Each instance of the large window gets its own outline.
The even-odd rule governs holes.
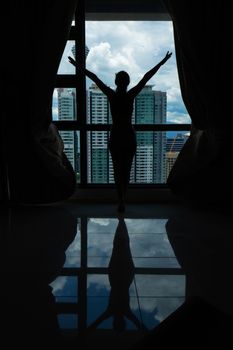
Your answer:
[[[111,123],[111,115],[109,106],[106,96],[87,78],[77,73],[74,68],[68,61],[68,55],[75,57],[80,66],[85,66],[96,74],[109,86],[114,88],[115,73],[121,70],[127,71],[131,78],[130,87],[137,83],[145,73],[163,58],[167,51],[173,51],[173,56],[157,73],[148,83],[135,100],[133,116],[133,120],[137,134],[137,152],[133,163],[131,175],[131,185],[164,185],[168,175],[175,161],[189,134],[190,124],[190,119],[181,97],[175,54],[172,22],[168,20],[140,20],[140,13],[137,13],[136,20],[127,20],[120,20],[118,15],[114,21],[114,12],[102,14],[101,21],[98,16],[85,14],[84,6],[80,0],[70,35],[60,65],[57,78],[57,86],[54,92],[53,107],[53,120],[57,124],[64,142],[65,151],[77,174],[77,181],[81,186],[100,185],[110,185],[114,183],[111,157],[108,150],[108,140]]]

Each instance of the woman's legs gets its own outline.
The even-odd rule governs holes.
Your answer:
[[[114,173],[114,177],[116,188],[118,199],[119,205],[121,205],[123,204],[125,200],[125,196],[126,192],[125,187],[124,170],[123,166],[122,161],[118,156],[119,155],[112,155],[113,165]]]
[[[118,196],[118,200],[119,204],[118,209],[120,211],[124,211],[124,207],[125,203],[126,195],[130,179],[130,175],[132,163],[135,152],[131,152],[127,151],[128,152],[120,152],[122,153],[115,152],[111,152],[112,160],[113,160],[114,176],[115,183]]]
[[[110,136],[109,144],[109,148],[113,163],[114,174],[114,178],[117,192],[119,205],[118,208],[119,211],[124,211],[124,205],[127,191],[130,180],[130,175],[132,163],[134,157],[136,152],[136,136],[134,130],[130,128],[126,130],[121,130],[121,133],[117,132],[112,132]]]

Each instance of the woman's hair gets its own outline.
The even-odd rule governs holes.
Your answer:
[[[126,88],[129,84],[130,82],[130,78],[127,72],[123,71],[119,71],[121,72],[116,73],[115,79],[115,83],[117,87],[122,87]]]

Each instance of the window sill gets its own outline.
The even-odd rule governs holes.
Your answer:
[[[172,202],[178,200],[176,196],[172,194],[169,188],[153,188],[155,189],[149,188],[148,189],[142,188],[137,189],[133,188],[128,190],[127,195],[127,203],[139,203]],[[116,190],[112,188],[88,188],[90,189],[77,188],[75,192],[69,200],[69,201],[73,202],[88,203],[116,203],[117,199]]]

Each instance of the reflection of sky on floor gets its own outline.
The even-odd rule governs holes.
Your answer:
[[[80,242],[80,219],[78,219],[77,232],[75,238],[66,251],[66,260],[64,266],[65,267],[79,267],[80,265],[80,253],[81,249]]]
[[[165,219],[127,219],[125,220],[130,238],[130,246],[134,261],[135,267],[177,267],[179,266],[167,237],[165,227],[167,220]],[[117,218],[90,218],[88,221],[88,266],[96,266],[107,267],[111,255],[113,238],[117,224]],[[67,259],[66,257],[65,267],[69,267],[73,266],[78,267],[80,266],[80,232],[79,228],[75,239],[66,251]]]
[[[132,219],[126,218],[125,222],[127,226],[130,248],[135,268],[144,268],[143,274],[136,272],[132,283],[129,289],[130,301],[130,305],[131,309],[135,315],[148,329],[152,329],[180,306],[184,302],[185,288],[185,275],[151,274],[146,268],[179,268],[180,266],[177,261],[167,236],[165,226],[168,219]],[[86,231],[87,235],[87,268],[107,268],[111,257],[113,246],[113,241],[118,223],[117,218],[89,218],[87,221]],[[107,272],[107,269],[102,273],[87,273],[87,285],[86,283],[87,301],[86,309],[87,315],[87,327],[106,310],[108,303],[109,295],[111,288]],[[78,299],[78,283],[79,277],[77,272],[77,276],[60,276],[52,283],[53,291],[57,302],[66,303],[77,303]],[[82,221],[78,221],[77,235],[66,251],[66,261],[63,268],[80,268],[81,246],[80,238],[81,234],[80,229]],[[77,315],[70,314],[58,316],[61,328],[76,328],[78,320]],[[112,317],[110,317],[98,325],[98,328],[107,329],[112,328]],[[134,329],[137,327],[130,321],[126,320],[126,329]]]

